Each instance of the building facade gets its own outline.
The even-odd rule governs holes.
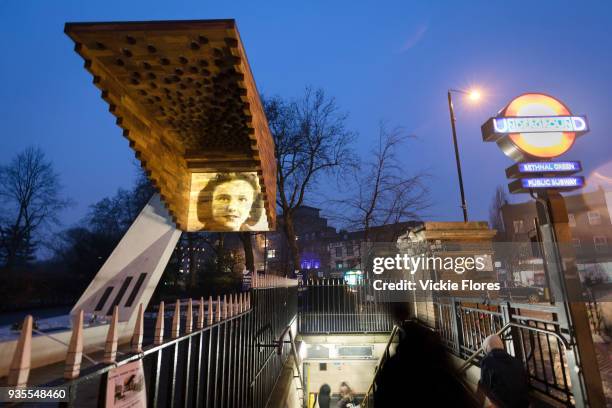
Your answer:
[[[572,245],[575,250],[577,265],[583,279],[610,281],[612,277],[612,191],[606,191],[599,187],[596,191],[564,195],[568,216],[568,224],[572,237]],[[534,200],[515,204],[505,204],[501,209],[501,217],[503,221],[504,231],[498,239],[508,242],[537,242],[536,217],[536,208]]]

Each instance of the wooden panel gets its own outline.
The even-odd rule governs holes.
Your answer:
[[[106,101],[141,163],[158,189],[163,200],[178,227],[186,231],[189,201],[191,172],[233,172],[250,171],[257,172],[264,196],[264,203],[269,227],[275,227],[276,163],[274,157],[274,145],[260,99],[238,31],[233,20],[202,20],[194,21],[133,22],[119,23],[66,23],[65,31],[75,42],[75,50],[85,59],[85,66],[94,77],[94,84],[102,90],[102,96]]]

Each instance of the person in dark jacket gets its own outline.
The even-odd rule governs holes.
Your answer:
[[[496,335],[491,335],[484,340],[483,345],[485,356],[481,362],[481,377],[478,388],[497,408],[525,408],[529,406],[528,389],[528,380],[520,361],[506,352],[502,341],[500,337]]]
[[[395,353],[381,365],[375,379],[375,386],[373,398],[375,407],[458,407],[475,408],[479,406],[476,397],[469,389],[459,376],[438,334],[416,322],[409,321],[401,323],[398,344]]]
[[[320,387],[318,395],[316,397],[315,403],[319,402],[318,403],[318,407],[321,408],[330,408],[331,396],[330,398],[331,392],[331,388],[328,384],[324,384]]]

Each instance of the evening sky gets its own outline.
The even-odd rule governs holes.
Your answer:
[[[64,22],[235,18],[260,92],[266,95],[299,96],[307,84],[325,89],[349,115],[348,126],[359,134],[357,148],[364,155],[376,137],[380,119],[392,126],[401,125],[417,137],[400,153],[407,172],[426,171],[432,175],[428,180],[434,204],[426,218],[458,221],[461,216],[446,97],[447,88],[481,87],[484,99],[477,107],[457,96],[456,104],[460,147],[470,218],[488,220],[488,207],[497,184],[505,185],[504,169],[512,163],[495,145],[481,142],[480,125],[516,95],[526,92],[544,92],[560,98],[577,114],[587,114],[592,131],[579,140],[566,158],[582,160],[592,188],[612,180],[612,144],[609,139],[612,93],[612,2],[528,1],[310,1],[306,2],[270,1],[43,1],[1,0],[0,48],[2,52],[0,98],[1,164],[29,145],[39,145],[54,164],[61,178],[65,193],[77,203],[61,217],[66,227],[83,218],[89,205],[123,187],[129,189],[135,176],[134,155],[79,57],[73,50],[73,43],[63,32]]]

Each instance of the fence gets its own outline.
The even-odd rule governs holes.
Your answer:
[[[146,386],[147,405],[153,407],[255,407],[265,407],[291,347],[282,340],[287,328],[295,319],[297,311],[297,284],[295,280],[261,276],[253,278],[253,289],[247,293],[196,301],[188,300],[186,313],[181,312],[183,302],[177,301],[174,310],[168,311],[162,301],[157,311],[154,332],[148,336],[144,333],[144,314],[141,306],[130,351],[123,353],[117,359],[116,310],[112,318],[104,354],[104,361],[80,371],[83,339],[72,341],[67,354],[65,377],[40,386],[68,388],[70,399],[66,406],[105,406],[108,379],[114,369],[133,362],[141,362]],[[27,385],[29,363],[16,368],[10,379],[11,385]],[[29,354],[27,337],[31,335],[31,326],[26,323],[21,337],[27,340],[19,345],[14,362]],[[73,339],[82,333],[82,313],[73,330]],[[279,353],[264,346],[271,343],[282,345]],[[143,337],[152,339],[152,344],[143,348]],[[198,310],[194,313],[194,304]]]
[[[568,345],[563,337],[564,333],[556,319],[556,307],[546,305],[520,304],[501,303],[497,304],[484,304],[464,299],[460,300],[451,300],[434,302],[436,321],[435,326],[447,347],[452,353],[465,360],[473,360],[477,364],[482,341],[488,336],[502,331],[507,350],[522,361],[533,390],[540,392],[564,404],[573,404],[571,388],[569,370],[573,368],[568,365],[565,352]]]
[[[359,280],[353,284],[349,284],[343,279],[329,279],[309,280],[299,286],[299,332],[303,334],[336,333],[390,333],[393,327],[389,300],[387,291],[375,291],[369,278]]]

